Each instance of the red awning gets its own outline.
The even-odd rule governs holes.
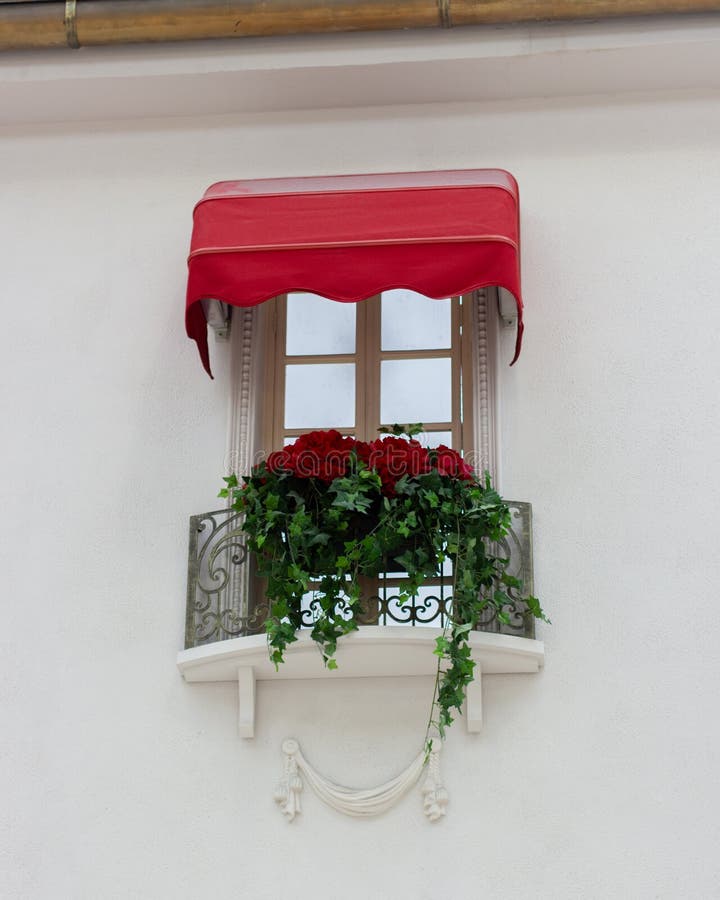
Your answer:
[[[210,298],[241,307],[254,306],[274,296],[293,291],[312,292],[340,302],[356,302],[392,288],[407,288],[434,298],[445,298],[490,285],[502,287],[514,294],[518,310],[518,327],[514,360],[519,356],[523,331],[520,283],[518,186],[513,176],[504,170],[482,169],[414,173],[317,177],[221,182],[210,187],[196,206],[190,252],[186,318],[187,334],[197,342],[203,364],[210,374],[206,323],[201,300]]]

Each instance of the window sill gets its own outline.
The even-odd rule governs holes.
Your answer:
[[[284,662],[277,672],[269,659],[265,635],[254,635],[216,642],[181,651],[177,658],[178,668],[187,682],[237,682],[239,687],[239,734],[246,738],[254,737],[255,701],[255,681],[260,680],[413,676],[435,675],[437,658],[433,653],[435,640],[442,632],[441,628],[384,626],[364,626],[341,640],[336,654],[338,668],[330,671],[323,666],[318,650],[308,633],[300,633],[297,641],[287,649]],[[470,643],[476,664],[475,677],[468,689],[465,716],[468,732],[479,732],[482,723],[481,675],[538,672],[544,662],[544,644],[538,640],[496,633],[474,632],[470,636]]]

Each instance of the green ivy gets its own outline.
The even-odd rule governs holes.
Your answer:
[[[460,708],[475,671],[468,637],[490,607],[501,622],[507,622],[508,588],[520,588],[520,582],[506,573],[507,560],[492,554],[489,548],[510,531],[510,511],[486,475],[484,480],[449,477],[435,469],[423,474],[402,476],[396,483],[393,497],[383,493],[380,476],[355,456],[346,473],[327,484],[316,478],[301,478],[290,472],[271,471],[263,462],[241,484],[234,475],[224,479],[226,484],[219,496],[232,498],[233,508],[244,513],[244,530],[258,563],[258,575],[265,578],[269,610],[266,628],[270,657],[277,669],[301,626],[302,597],[312,588],[321,609],[310,632],[328,669],[338,668],[335,656],[339,639],[357,629],[362,610],[360,576],[373,577],[400,566],[408,573],[401,599],[408,599],[450,559],[453,565],[452,611],[442,635],[436,639],[437,675],[428,733],[435,729],[442,739]],[[527,599],[529,614],[548,622],[536,597]],[[385,430],[393,434],[416,434],[421,426]]]

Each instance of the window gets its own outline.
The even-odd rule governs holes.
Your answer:
[[[310,294],[296,293],[281,297],[267,305],[265,402],[262,411],[262,449],[276,449],[309,429],[332,428],[368,441],[378,436],[379,426],[423,421],[429,444],[443,443],[469,451],[473,449],[472,428],[463,426],[472,421],[472,391],[463,386],[463,372],[472,370],[469,363],[463,364],[470,347],[463,345],[463,333],[471,328],[462,321],[468,318],[472,297],[433,300],[407,290],[392,290],[357,304],[342,304]]]
[[[231,304],[231,385],[226,470],[245,474],[258,459],[305,430],[332,427],[365,440],[375,437],[378,426],[423,421],[429,442],[450,444],[480,471],[489,470],[498,484],[496,378],[498,323],[517,324],[513,363],[522,346],[518,187],[510,172],[492,169],[251,180],[218,183],[209,188],[195,208],[186,300],[186,330],[196,344],[206,371],[211,374],[206,325],[227,336],[227,304]],[[240,543],[226,548],[233,555],[225,566],[227,607],[208,612],[219,598],[216,569],[211,570],[211,585],[197,610],[203,635],[211,625],[229,635],[263,622],[250,596],[250,565],[242,565]],[[220,526],[210,513],[210,530],[199,553],[190,555],[195,570],[203,553],[215,565]],[[408,289],[367,296],[400,277],[416,291],[446,298],[434,301]],[[497,310],[498,289],[482,285],[502,285],[513,305],[513,317]],[[276,297],[300,284],[315,292]]]
[[[248,471],[253,462],[302,433],[317,428],[332,428],[368,441],[376,437],[380,426],[422,421],[429,445],[444,443],[462,451],[477,468],[495,474],[497,457],[495,427],[495,347],[498,316],[492,288],[439,301],[399,288],[357,303],[341,303],[307,293],[291,293],[252,309],[234,309],[231,333],[232,377],[227,468],[237,472]]]
[[[234,308],[231,315],[231,393],[227,469],[242,475],[253,463],[305,431],[330,427],[365,440],[375,439],[382,424],[422,422],[427,433],[422,439],[433,445],[444,443],[461,451],[480,470],[496,475],[495,355],[498,321],[496,292],[491,289],[437,301],[407,290],[392,290],[358,303],[341,303],[306,293],[287,294],[253,309]],[[251,567],[245,566],[233,577],[233,604],[239,609],[253,609]],[[405,620],[392,606],[388,613],[397,623]],[[437,624],[431,611],[425,624]],[[428,584],[425,594],[436,590]]]

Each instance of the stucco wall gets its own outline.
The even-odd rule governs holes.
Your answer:
[[[409,107],[6,129],[0,147],[3,320],[3,566],[1,666],[3,785],[0,895],[16,898],[273,898],[278,896],[368,898],[707,898],[719,896],[716,850],[718,842],[716,588],[719,573],[714,546],[719,497],[717,381],[720,106],[716,95],[650,96]],[[182,327],[184,268],[193,204],[207,184],[227,177],[485,166],[508,167],[521,183],[526,347],[517,367],[502,372],[504,493],[535,504],[536,587],[554,622],[540,631],[547,648],[546,670],[537,676],[495,676],[485,680],[485,731],[470,737],[459,722],[447,742],[444,765],[451,801],[447,819],[434,827],[423,819],[417,792],[376,822],[342,819],[306,792],[303,817],[287,826],[272,803],[282,737],[295,734],[316,766],[341,782],[369,785],[393,775],[419,748],[428,709],[430,680],[259,684],[257,738],[247,743],[236,738],[236,692],[231,685],[185,685],[174,667],[183,632],[187,515],[212,507],[224,457],[227,361],[215,347],[216,382],[207,380]]]

